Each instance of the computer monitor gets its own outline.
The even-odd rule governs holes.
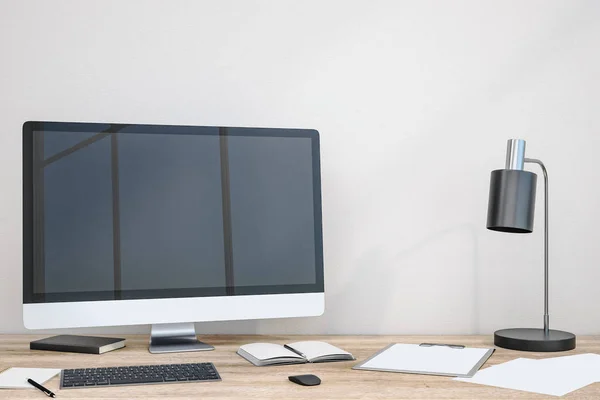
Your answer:
[[[37,329],[152,324],[150,352],[187,351],[213,349],[197,340],[193,322],[276,318],[322,315],[324,308],[324,291],[319,136],[316,130],[53,122],[26,122],[23,126],[23,315],[26,328]]]

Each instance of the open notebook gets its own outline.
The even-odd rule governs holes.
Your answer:
[[[237,352],[241,356],[256,366],[261,366],[285,364],[316,363],[321,362],[355,360],[352,354],[330,344],[324,342],[314,341],[302,341],[284,345],[268,343],[254,343],[241,346]]]

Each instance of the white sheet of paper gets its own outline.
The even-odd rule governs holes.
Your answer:
[[[575,356],[559,357],[555,359],[535,360],[522,358],[487,368],[478,372],[471,378],[454,378],[458,381],[467,382],[504,388],[524,391],[555,396],[562,396],[595,382],[599,376],[597,369],[588,367],[592,365],[597,365],[597,358],[579,355],[579,357]],[[557,359],[564,358],[564,360]]]
[[[31,379],[40,384],[42,384],[61,372],[61,369],[35,368],[18,368],[14,367],[6,370],[0,374],[0,388],[35,388],[27,382],[27,379]]]
[[[587,375],[593,382],[600,382],[600,354],[587,353],[581,354],[549,358],[545,359],[537,360],[538,363],[545,366],[564,370],[565,376],[569,376],[569,374],[577,373],[579,375]]]
[[[461,349],[451,348],[447,346],[436,346],[426,347],[413,344],[395,344],[389,348],[362,365],[361,368],[371,368],[385,370],[408,371],[415,372],[439,374],[467,375],[473,368],[484,356],[490,350],[486,348],[465,348]]]

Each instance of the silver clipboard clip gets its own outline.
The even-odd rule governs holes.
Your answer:
[[[464,349],[465,347],[464,345],[448,344],[427,343],[422,343],[418,346],[425,347],[443,346],[455,349]]]

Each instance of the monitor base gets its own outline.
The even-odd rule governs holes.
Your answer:
[[[205,351],[214,350],[213,346],[202,342],[197,339],[194,323],[176,323],[172,324],[153,324],[151,330],[151,334],[149,346],[149,352],[154,354],[180,352]]]

